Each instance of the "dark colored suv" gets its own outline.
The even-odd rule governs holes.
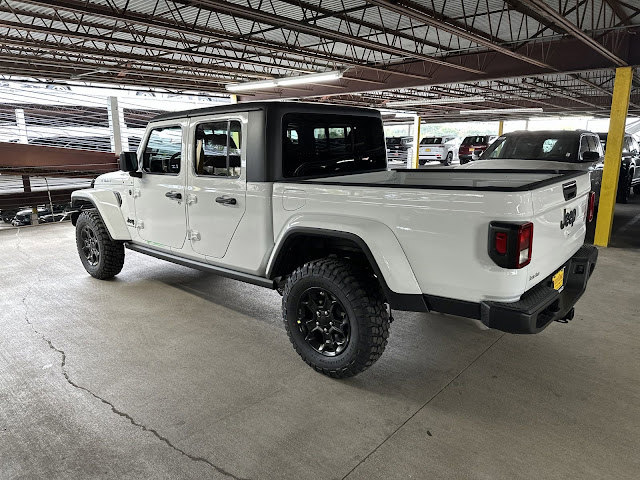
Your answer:
[[[627,203],[630,191],[633,187],[634,194],[640,194],[640,158],[640,147],[635,139],[627,133],[624,138],[623,145],[622,155],[617,194],[617,202],[622,203]],[[604,150],[606,150],[607,137],[608,133],[598,133]]]
[[[478,135],[476,136],[469,136],[465,137],[460,146],[459,151],[459,156],[460,164],[465,164],[472,160],[477,159],[480,154],[486,150],[486,148],[498,137],[493,135]]]
[[[388,161],[397,161],[406,162],[408,157],[408,152],[412,147],[413,141],[413,137],[406,136],[408,137],[386,137],[387,157]]]

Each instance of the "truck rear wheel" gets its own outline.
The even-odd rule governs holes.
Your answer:
[[[104,223],[96,210],[92,209],[81,212],[76,223],[76,237],[77,249],[82,263],[86,271],[92,276],[99,279],[110,279],[119,273],[123,267],[125,254],[122,242],[118,242],[111,239]]]
[[[309,262],[295,270],[286,282],[283,294],[283,318],[288,335],[295,349],[305,362],[317,371],[334,378],[346,378],[360,373],[376,362],[385,349],[389,333],[389,317],[380,286],[374,276],[344,260],[335,258],[327,258]]]

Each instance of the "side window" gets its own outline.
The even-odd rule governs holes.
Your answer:
[[[556,143],[557,143],[557,139],[553,138],[555,139],[547,139],[543,142],[542,149],[543,153],[547,153],[551,152],[551,151]]]
[[[582,136],[580,141],[579,156],[579,160],[582,160],[582,154],[585,152],[590,150],[589,141],[589,136],[585,135],[583,136]]]
[[[152,129],[143,152],[143,171],[156,174],[176,174],[180,173],[182,144],[182,130],[180,126],[173,126]]]
[[[241,122],[236,120],[224,120],[199,124],[196,128],[195,171],[197,175],[238,178],[241,172]]]
[[[631,152],[635,154],[636,154],[640,153],[640,149],[637,141],[632,137],[631,138]]]
[[[632,149],[631,144],[631,137],[627,136],[624,137],[623,146],[623,153],[630,153]]]
[[[600,142],[598,137],[593,136],[589,136],[589,150],[598,153],[602,155]]]

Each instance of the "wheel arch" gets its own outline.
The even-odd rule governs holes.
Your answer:
[[[378,261],[376,254],[380,257],[379,252],[373,251],[360,233],[346,229],[336,230],[314,226],[297,226],[290,228],[280,236],[267,267],[267,278],[274,279],[287,275],[299,266],[309,261],[335,254],[339,256],[351,256],[364,260],[381,285],[388,303],[396,310],[427,311],[426,305],[416,279],[403,251],[393,233],[386,226],[388,233],[385,246],[389,251]],[[379,233],[375,238],[378,243],[381,239]]]
[[[132,240],[120,207],[121,201],[114,191],[106,190],[86,189],[88,190],[78,190],[73,192],[71,198],[72,207],[79,211],[71,216],[72,223],[75,225],[78,217],[81,211],[90,208],[95,208],[100,216],[112,240]]]

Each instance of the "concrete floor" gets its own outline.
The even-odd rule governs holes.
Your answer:
[[[640,304],[638,297],[638,250],[604,249],[586,296],[578,303],[576,318],[568,325],[554,324],[537,336],[516,336],[485,329],[478,322],[436,314],[397,313],[387,351],[376,365],[356,378],[337,382],[314,372],[295,355],[282,326],[278,293],[180,267],[128,251],[124,271],[113,281],[97,281],[85,273],[76,254],[72,225],[59,224],[0,231],[0,478],[101,478],[368,479],[447,478],[473,479],[556,478],[637,479],[640,468]]]

